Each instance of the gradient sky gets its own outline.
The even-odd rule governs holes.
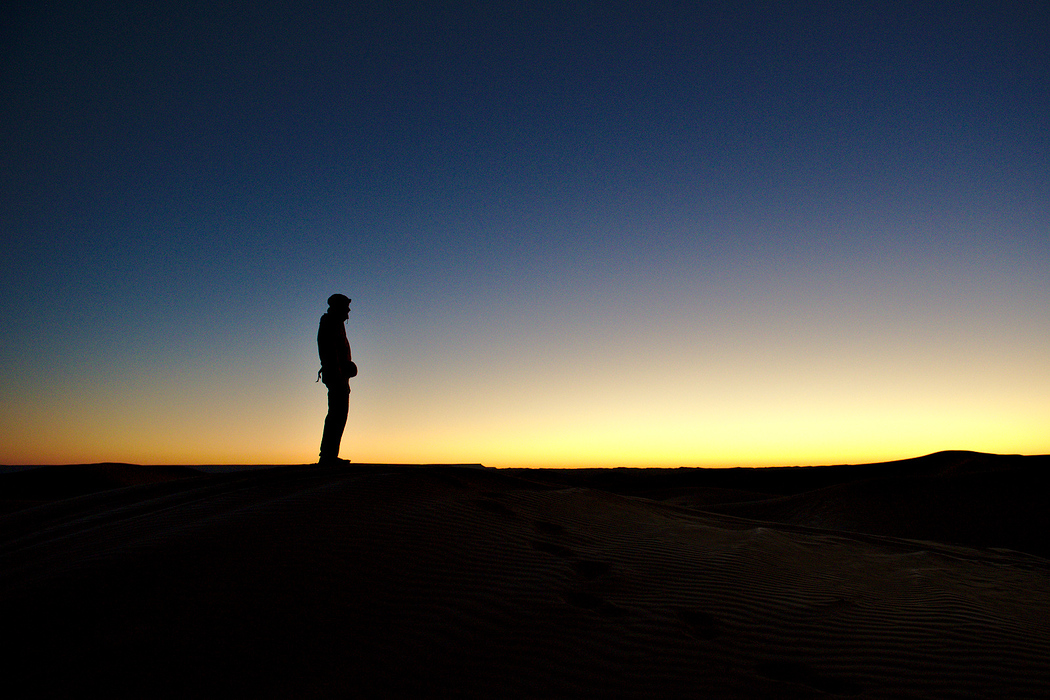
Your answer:
[[[327,399],[317,383],[316,323],[333,291],[353,297],[348,333],[358,365],[342,456],[363,462],[481,462],[491,466],[736,466],[878,461],[948,449],[1050,454],[1050,4],[1044,2],[333,2],[35,3],[2,11],[0,327],[0,463],[301,463],[315,461]]]

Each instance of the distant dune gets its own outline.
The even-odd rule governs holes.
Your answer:
[[[886,464],[754,470],[492,470],[459,466],[354,465],[338,469],[310,465],[216,474],[191,469],[110,464],[39,468],[0,477],[0,617],[4,625],[5,692],[11,697],[577,697],[828,698],[1048,697],[1050,691],[1050,530],[1037,482],[1050,458],[951,452]]]
[[[543,470],[544,480],[605,490],[755,520],[974,546],[1008,548],[1050,557],[1050,508],[1046,508],[1045,483],[1050,472],[1050,456],[1005,456],[953,451],[900,461],[874,464],[759,469]]]

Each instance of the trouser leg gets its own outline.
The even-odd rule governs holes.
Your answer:
[[[348,415],[349,387],[336,385],[328,387],[328,413],[325,419],[322,439],[320,447],[320,459],[334,459],[338,457],[341,438],[343,434]]]

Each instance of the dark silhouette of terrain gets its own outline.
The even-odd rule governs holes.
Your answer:
[[[742,519],[985,548],[1004,548],[1050,558],[1050,509],[1046,508],[1043,485],[1050,470],[1050,456],[997,455],[962,451],[947,451],[916,458],[873,464],[803,467],[731,468],[499,469],[486,472],[551,486],[587,488],[653,500],[671,506],[727,515]],[[188,478],[216,478],[189,467],[106,464],[46,466],[0,476],[0,514],[36,505],[128,486],[165,483]],[[361,464],[355,468],[366,470],[391,466]]]
[[[631,496],[648,498],[672,505],[761,521],[980,547],[1006,548],[1050,558],[1050,510],[1045,505],[1044,484],[1050,471],[1050,456],[997,455],[963,451],[947,451],[916,458],[874,464],[797,467],[709,469],[568,469],[540,470],[506,470],[569,486],[595,488]]]
[[[467,697],[576,697],[582,688],[599,697],[815,698],[856,695],[884,697],[1047,697],[1050,678],[1050,547],[1040,479],[1050,459],[953,452],[883,464],[763,469],[487,469],[472,465],[291,465],[214,473],[188,468],[108,464],[44,467],[0,475],[0,616],[6,631],[0,648],[18,697]]]
[[[147,466],[123,463],[97,463],[77,465],[48,465],[6,474],[0,474],[0,513],[10,512],[22,508],[123,487],[162,483],[192,477],[202,477],[202,472],[186,466]]]

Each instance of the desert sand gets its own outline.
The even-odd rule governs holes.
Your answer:
[[[496,470],[470,466],[351,465],[347,467],[284,466],[218,475],[189,468],[105,464],[38,468],[0,476],[0,611],[5,697],[401,697],[824,698],[1037,698],[1050,696],[1050,521],[1041,485],[1050,457],[1017,457],[951,452],[886,464],[766,469]]]

